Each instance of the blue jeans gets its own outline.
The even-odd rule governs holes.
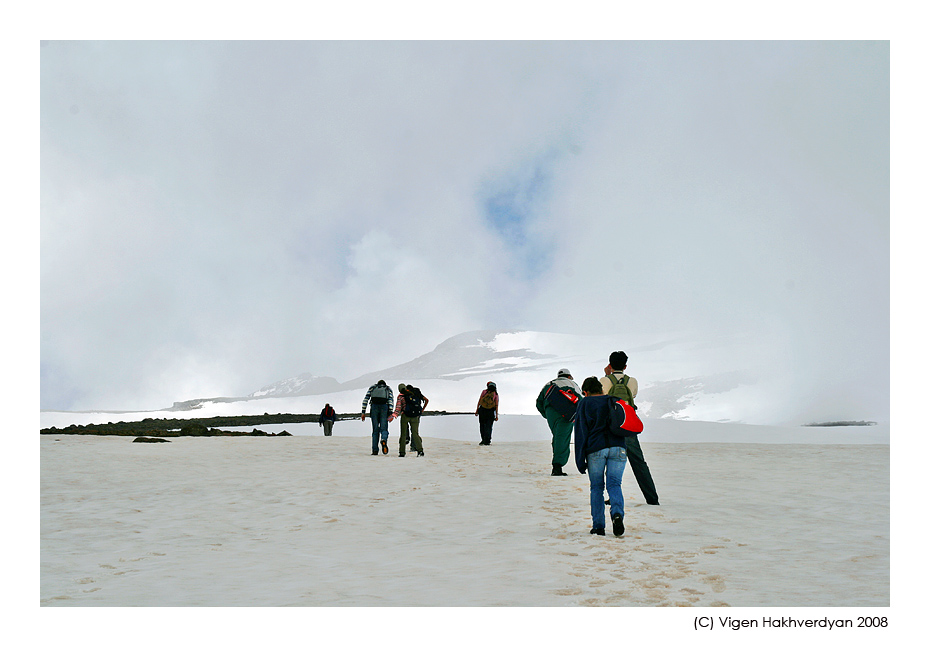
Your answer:
[[[610,511],[611,517],[616,514],[624,515],[623,499],[621,484],[623,472],[627,462],[626,449],[622,447],[609,447],[587,454],[587,469],[590,485],[590,501],[593,528],[605,528],[605,503],[604,499],[605,477],[606,473],[606,487],[610,501]]]
[[[379,452],[379,440],[387,441],[388,437],[388,420],[390,408],[388,404],[378,405],[372,404],[370,410],[370,417],[372,424],[372,452]]]

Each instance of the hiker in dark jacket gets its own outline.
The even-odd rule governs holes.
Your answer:
[[[557,378],[545,384],[539,394],[536,401],[536,407],[540,414],[545,417],[552,433],[552,476],[568,476],[561,468],[569,461],[572,430],[572,420],[575,404],[581,397],[581,392],[578,386],[573,380],[570,372],[566,367],[558,371]]]
[[[336,420],[336,413],[329,403],[327,403],[321,412],[319,418],[319,422],[324,431],[324,436],[331,436],[333,425]]]
[[[422,440],[418,432],[421,413],[428,404],[429,400],[415,387],[400,383],[398,387],[397,403],[394,411],[389,418],[389,423],[399,416],[401,423],[401,429],[399,443],[399,457],[404,457],[406,453],[406,447],[409,441],[412,452],[416,452],[418,457],[424,455]]]
[[[610,501],[610,511],[614,535],[621,536],[624,532],[624,505],[621,484],[623,472],[627,462],[625,438],[610,433],[610,399],[603,394],[601,384],[595,376],[584,379],[582,387],[583,397],[577,407],[574,424],[575,462],[580,473],[588,472],[590,487],[590,501],[592,520],[591,534],[605,535],[604,492],[605,482]]]

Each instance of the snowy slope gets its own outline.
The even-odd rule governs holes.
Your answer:
[[[295,377],[286,379],[264,387],[250,394],[248,398],[275,397],[289,397],[305,395],[313,395],[335,391],[340,389],[340,385],[334,378],[316,376],[308,372]]]
[[[433,350],[406,363],[369,373],[341,384],[330,378],[313,377],[309,382],[294,377],[265,387],[249,396],[268,398],[329,394],[331,400],[343,400],[346,391],[364,391],[378,379],[386,379],[396,390],[397,382],[414,383],[436,402],[433,407],[451,411],[468,411],[473,409],[479,393],[489,379],[497,382],[502,398],[502,409],[509,413],[532,414],[537,393],[543,384],[554,377],[559,368],[569,368],[579,384],[588,376],[602,376],[610,351],[625,350],[630,356],[629,373],[639,379],[640,391],[637,402],[645,416],[719,421],[776,422],[762,412],[765,393],[759,386],[760,368],[765,362],[752,349],[742,348],[739,339],[727,338],[708,340],[636,338],[616,335],[584,336],[532,331],[488,330],[463,333],[441,343]]]

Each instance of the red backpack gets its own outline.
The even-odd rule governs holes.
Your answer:
[[[636,413],[635,409],[622,398],[615,396],[609,396],[610,420],[610,425],[609,429],[610,433],[616,436],[625,437],[635,436],[643,431],[643,423]]]

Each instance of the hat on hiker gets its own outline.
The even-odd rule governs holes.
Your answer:
[[[565,377],[572,378],[571,372],[567,368],[563,368],[558,371],[558,377]]]
[[[406,384],[400,383],[398,386],[398,390],[399,392],[403,392],[405,389]]]

